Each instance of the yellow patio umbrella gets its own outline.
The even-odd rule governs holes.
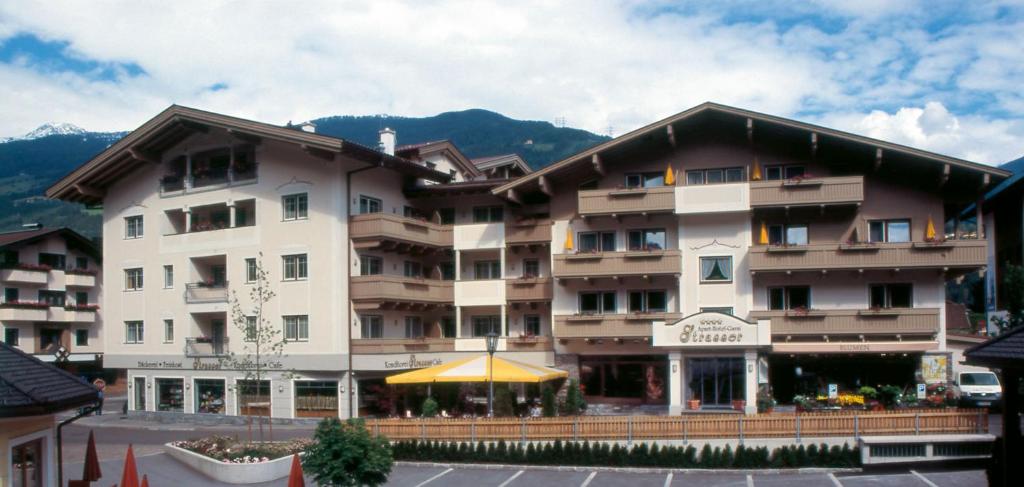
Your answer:
[[[751,180],[758,181],[762,179],[762,173],[758,158],[755,157],[751,176]]]
[[[487,382],[491,379],[487,354],[482,356],[467,358],[445,364],[398,374],[386,378],[386,384],[408,384],[466,382]],[[568,377],[568,372],[548,367],[532,365],[516,361],[493,357],[493,382],[530,383],[538,383]]]
[[[566,237],[564,246],[565,250],[572,250],[574,247],[572,228],[567,228]]]
[[[763,245],[767,245],[769,243],[769,239],[767,229],[765,222],[762,222],[760,230],[759,239],[759,244]]]
[[[674,186],[676,182],[674,172],[670,163],[665,171],[664,184],[666,186]]]
[[[936,232],[933,220],[930,214],[927,221],[926,232],[926,240],[934,240],[936,237]]]

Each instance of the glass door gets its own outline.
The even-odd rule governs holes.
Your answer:
[[[146,411],[146,377],[135,377],[133,382],[134,390],[134,410],[139,411]]]
[[[687,368],[689,372],[689,399],[699,400],[702,407],[732,407],[732,400],[745,400],[745,381],[744,360],[740,358],[729,358],[710,357],[706,358],[692,358],[687,360]]]

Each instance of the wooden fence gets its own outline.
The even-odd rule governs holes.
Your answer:
[[[776,413],[748,416],[733,414],[699,414],[680,416],[591,416],[544,418],[405,419],[367,420],[367,427],[374,433],[392,440],[497,441],[607,440],[613,441],[770,438],[851,437],[855,439],[865,435],[966,434],[984,433],[988,432],[988,411],[979,409],[923,410],[880,411],[878,412]]]

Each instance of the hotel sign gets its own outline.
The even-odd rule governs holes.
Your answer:
[[[762,320],[762,324],[749,323],[733,316],[715,312],[705,312],[686,317],[675,323],[655,322],[653,327],[654,345],[665,347],[700,348],[743,348],[770,345],[770,323],[766,320]]]
[[[394,369],[410,369],[431,367],[443,364],[443,359],[437,358],[417,359],[415,354],[411,354],[407,360],[384,360],[384,368],[389,370]]]

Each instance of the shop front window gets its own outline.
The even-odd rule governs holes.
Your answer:
[[[184,412],[184,379],[177,379],[159,378],[155,379],[157,408],[158,411],[179,412]]]
[[[221,414],[225,414],[225,402],[224,398],[225,386],[225,381],[222,379],[195,379],[194,389],[195,395],[196,413]]]
[[[271,400],[270,387],[271,385],[269,380],[239,380],[236,385],[237,395],[237,401],[240,415],[270,416],[270,411]]]
[[[300,417],[333,417],[338,415],[338,381],[295,381],[295,416]]]

